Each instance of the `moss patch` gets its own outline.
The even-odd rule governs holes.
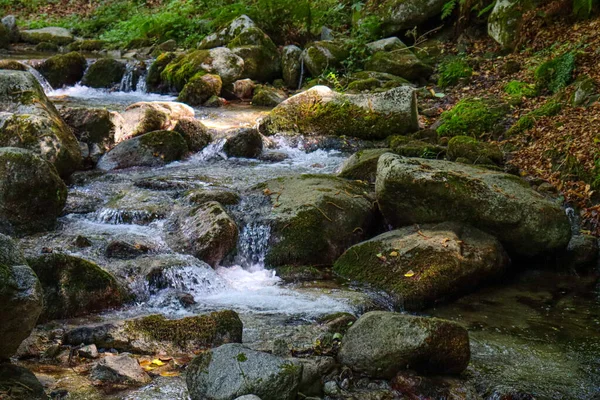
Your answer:
[[[498,123],[504,118],[508,111],[506,106],[490,99],[476,98],[465,98],[458,102],[452,109],[445,112],[441,115],[442,123],[437,130],[439,136],[453,136],[466,135],[476,137],[480,137],[486,134],[492,134],[498,131]]]

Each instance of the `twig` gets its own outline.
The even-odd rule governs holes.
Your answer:
[[[315,205],[313,204],[306,204],[307,206],[311,206],[318,210],[325,218],[331,222],[333,222],[333,221],[330,217],[329,218],[325,212]]]
[[[328,201],[327,204],[330,204],[337,208],[341,210],[345,210],[342,207],[330,201]]]

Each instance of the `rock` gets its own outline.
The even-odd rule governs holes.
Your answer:
[[[211,49],[213,48],[227,45],[239,35],[246,32],[252,28],[256,28],[256,24],[246,15],[241,15],[233,20],[224,28],[220,31],[207,36],[199,43],[198,48],[201,49]]]
[[[340,67],[342,62],[350,55],[347,44],[341,41],[318,41],[309,45],[302,54],[305,66],[313,77],[319,77],[327,68],[334,69]]]
[[[436,225],[421,225],[402,228],[388,232],[349,248],[334,264],[334,271],[343,277],[368,284],[392,294],[402,302],[401,306],[407,310],[419,310],[477,289],[483,284],[494,280],[502,276],[507,268],[509,260],[500,243],[493,237],[481,231],[459,223],[443,223]]]
[[[261,153],[263,149],[263,141],[262,136],[256,129],[250,128],[240,128],[231,132],[224,145],[223,150],[228,157],[253,158],[257,158]]]
[[[241,198],[239,194],[235,192],[231,191],[227,189],[203,189],[196,189],[189,192],[186,196],[186,200],[194,204],[201,205],[208,202],[215,201],[223,205],[235,205],[239,203]]]
[[[188,148],[185,140],[179,133],[172,131],[165,131],[161,130],[152,132],[121,142],[99,160],[97,167],[103,170],[110,170],[141,166],[153,167],[162,166],[168,163],[182,159],[188,151]]]
[[[94,52],[102,50],[107,44],[105,41],[96,39],[86,39],[82,40],[78,40],[69,44],[68,49],[71,51]]]
[[[254,95],[252,99],[252,104],[256,106],[272,107],[276,106],[282,102],[287,98],[286,94],[282,90],[274,89],[276,88],[260,85],[254,90]]]
[[[250,79],[243,79],[237,81],[233,83],[233,90],[232,92],[233,98],[231,99],[248,100],[252,99],[254,91],[256,84]]]
[[[4,69],[18,71],[28,71],[28,67],[22,63],[15,60],[0,60],[0,70]]]
[[[365,5],[366,15],[373,15],[380,18],[379,30],[385,35],[397,33],[404,33],[405,30],[413,28],[441,14],[443,6],[447,3],[443,0],[368,0]],[[364,20],[359,22],[361,24],[365,22]]]
[[[23,254],[16,243],[10,237],[0,234],[0,317],[2,321],[0,325],[0,335],[3,339],[0,343],[0,360],[6,360],[14,355],[22,341],[27,338],[35,326],[43,306],[43,296],[40,284],[35,274],[27,264]],[[0,377],[4,376],[1,372]]]
[[[296,398],[302,371],[302,365],[273,355],[256,351],[238,344],[227,344],[215,349],[211,350],[196,357],[188,367],[186,380],[189,393],[192,400],[226,400],[249,394],[254,394],[264,400],[292,400]]]
[[[523,20],[523,15],[528,11],[535,7],[535,1],[526,2],[515,0],[500,0],[496,2],[494,7],[488,18],[488,34],[505,49],[514,49],[522,39],[520,34]]]
[[[194,118],[195,113],[192,107],[185,104],[177,102],[158,102],[140,102],[129,105],[122,114],[124,122],[122,134],[115,137],[115,141],[117,142],[158,130],[173,130],[179,120],[186,118]]]
[[[366,44],[366,46],[372,53],[381,52],[389,52],[397,50],[406,50],[409,48],[397,37],[390,37],[371,42]]]
[[[371,140],[384,138],[394,134],[404,134],[418,130],[416,99],[413,89],[408,87],[399,87],[382,93],[368,94],[345,94],[337,93],[324,86],[317,86],[291,97],[274,108],[267,117],[259,122],[259,130],[262,134],[269,135],[279,134],[288,135],[322,136],[348,136]]]
[[[328,381],[324,383],[323,390],[325,395],[330,396],[335,396],[339,395],[341,390],[340,389],[336,381]]]
[[[419,60],[413,53],[407,50],[397,50],[389,52],[383,51],[376,52],[369,58],[365,64],[365,69],[371,71],[386,73],[398,76],[412,81],[427,80],[432,73],[433,69]]]
[[[294,45],[288,45],[283,48],[282,53],[282,72],[285,85],[290,89],[298,89],[301,83],[300,81],[302,64],[302,50],[298,47]]]
[[[418,375],[410,371],[402,371],[392,379],[391,386],[402,395],[412,396],[416,393],[425,398],[432,399],[450,399],[473,400],[480,400],[481,398],[472,384],[459,378],[441,377],[427,377]]]
[[[563,262],[570,268],[581,271],[593,271],[597,269],[598,265],[599,247],[598,238],[591,235],[581,234],[577,235],[573,235],[569,242]]]
[[[585,106],[589,106],[600,98],[600,94],[598,92],[595,81],[588,76],[586,76],[577,80],[574,85],[575,86],[575,90],[571,97],[571,101],[572,105],[576,107]]]
[[[9,49],[10,47],[10,34],[7,28],[2,24],[0,24],[0,49],[5,50]]]
[[[179,101],[194,106],[200,106],[213,96],[217,96],[221,93],[222,83],[221,79],[218,75],[208,74],[197,74],[189,80],[183,88],[177,99]]]
[[[66,204],[67,188],[53,166],[32,152],[24,149],[8,147],[1,147],[0,152],[0,232],[11,234],[15,233],[20,234],[40,231],[53,227]]]
[[[327,376],[335,369],[336,365],[335,359],[331,357],[316,357],[310,358],[297,359],[302,365],[302,377],[299,386],[298,391],[306,396],[323,396],[323,384],[322,380]]]
[[[238,229],[234,221],[220,204],[214,201],[210,201],[194,207],[190,210],[185,210],[175,215],[167,224],[168,234],[166,240],[173,249],[190,254],[204,261],[213,267],[217,266],[227,254],[236,247],[238,235]]]
[[[117,383],[131,385],[141,385],[149,383],[152,379],[144,371],[136,360],[127,355],[121,355],[119,356],[108,356],[99,361],[92,369],[90,374],[90,378],[105,383]]]
[[[237,398],[234,400],[261,400],[258,396],[252,395],[245,395]]]
[[[225,47],[218,47],[210,50],[195,50],[188,53],[177,56],[165,66],[160,76],[161,81],[168,87],[172,87],[177,91],[181,91],[188,82],[197,75],[212,74],[220,76],[224,86],[231,84],[242,77],[244,69],[244,60]]]
[[[410,82],[403,78],[390,74],[381,72],[369,71],[362,71],[348,75],[348,92],[352,92],[373,91],[377,89],[390,89],[401,86],[411,86]]]
[[[387,148],[380,149],[369,149],[358,151],[348,158],[342,165],[338,174],[342,178],[366,181],[373,183],[375,182],[377,170],[377,164],[381,155],[391,152],[391,149]]]
[[[7,362],[8,363],[0,363],[0,387],[4,393],[10,393],[8,399],[13,400],[48,400],[48,397],[45,393],[44,388],[42,385],[33,373],[27,369]]]
[[[480,142],[476,139],[470,136],[455,136],[448,141],[447,158],[452,161],[455,161],[459,159],[467,160],[472,164],[495,165],[502,165],[504,160],[504,156],[498,145],[494,143]]]
[[[97,345],[92,344],[83,347],[78,350],[78,353],[80,357],[88,359],[97,359],[99,356],[98,350],[96,346]]]
[[[241,77],[264,82],[271,82],[275,79],[281,76],[281,59],[277,47],[273,42],[262,30],[257,27],[251,27],[246,29],[229,42],[227,46],[235,54],[242,58],[244,62],[244,69]]]
[[[177,54],[173,52],[167,52],[159,55],[149,68],[148,73],[146,80],[147,89],[151,92],[166,93],[170,92],[172,88],[169,87],[169,83],[163,80],[161,76],[167,65],[177,57]]]
[[[74,41],[74,37],[67,29],[59,27],[46,27],[46,28],[27,30],[22,30],[20,33],[20,37],[23,42],[34,44],[37,44],[41,42],[49,42],[61,46],[66,45]]]
[[[114,88],[119,85],[126,70],[126,64],[111,58],[101,58],[90,65],[82,79],[82,84],[94,88],[104,88],[109,89]]]
[[[445,136],[449,137],[458,136],[471,136],[476,138],[493,136],[497,136],[505,132],[505,128],[502,121],[510,110],[508,106],[494,98],[481,98],[465,97],[458,102],[453,108],[442,113],[436,130],[441,137]]]
[[[54,56],[47,59],[37,67],[40,73],[43,75],[53,88],[60,88],[64,86],[70,86],[74,85],[81,80],[87,67],[86,59],[80,53],[74,52],[70,52],[70,53]]]
[[[171,39],[161,43],[157,46],[160,51],[163,52],[171,51],[175,51],[177,47],[177,43],[175,40]]]
[[[189,151],[194,152],[200,151],[212,142],[212,137],[205,125],[197,119],[188,117],[182,117],[177,122],[173,130],[178,133],[183,137],[187,144]]]
[[[558,204],[548,200],[530,188],[528,184],[516,176],[447,161],[404,158],[391,154],[380,156],[376,182],[376,194],[381,211],[388,222],[394,227],[417,223],[443,222],[447,220],[462,221],[493,235],[501,241],[509,253],[521,256],[532,256],[542,253],[566,248],[570,237],[570,227],[565,213]]]
[[[281,162],[286,160],[289,159],[289,155],[287,153],[283,152],[273,151],[269,150],[267,151],[263,151],[258,157],[258,159],[262,161],[275,163],[277,162]]]
[[[228,104],[227,100],[223,98],[216,96],[211,96],[203,105],[204,107],[211,108],[217,108],[222,107]]]
[[[133,259],[143,255],[149,252],[151,250],[147,246],[141,243],[132,244],[124,241],[116,240],[110,242],[106,248],[105,253],[106,257],[108,258],[129,259]]]
[[[14,15],[9,15],[1,18],[1,24],[7,29],[9,39],[11,43],[17,43],[20,39],[20,34],[19,29],[17,25],[16,18]]]
[[[326,175],[301,175],[301,176],[281,178],[268,181],[255,187],[253,193],[260,198],[269,202],[273,207],[265,217],[271,228],[270,245],[264,263],[271,268],[282,266],[318,266],[331,265],[345,249],[362,240],[369,232],[375,219],[371,198],[367,192],[369,186]]]
[[[81,165],[81,156],[79,146],[75,137],[44,93],[40,85],[31,73],[27,72],[10,70],[0,70],[0,109],[4,110],[0,114],[0,147],[18,147],[28,149],[40,155],[46,160],[52,163],[62,177],[67,177]]]
[[[435,318],[421,317],[389,312],[375,311],[362,315],[345,335],[337,357],[339,362],[372,378],[390,379],[401,370],[410,369],[425,373],[459,374],[467,367],[470,358],[469,337],[466,329],[456,323]]]
[[[45,53],[54,53],[59,52],[60,48],[56,44],[47,42],[40,42],[42,43],[38,43],[34,48],[35,53],[36,52]]]
[[[336,333],[345,334],[346,332],[353,323],[358,319],[352,314],[344,312],[339,312],[332,314],[326,315],[318,319],[318,322],[326,327],[327,331],[331,333]]]
[[[83,259],[61,253],[51,253],[28,259],[29,264],[38,276],[44,292],[44,310],[39,320],[44,321],[74,317],[105,310],[122,305],[126,297],[124,289],[120,286],[112,275],[93,263]]]

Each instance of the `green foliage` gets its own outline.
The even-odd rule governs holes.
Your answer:
[[[465,98],[460,101],[451,109],[442,114],[442,123],[437,131],[440,136],[451,136],[466,135],[474,137],[478,137],[484,134],[492,132],[496,129],[498,122],[504,117],[506,110],[502,105],[498,104],[491,100],[476,98]]]
[[[593,8],[595,3],[598,3],[598,0],[573,0],[573,14],[579,18],[589,18],[592,13]]]
[[[568,85],[572,80],[575,67],[575,54],[572,52],[567,52],[559,56],[551,59],[541,64],[535,71],[535,78],[540,88],[548,89],[551,93],[556,93]]]
[[[537,119],[541,117],[553,116],[558,114],[564,105],[556,99],[552,98],[536,109],[519,118],[515,124],[508,130],[507,135],[510,136],[524,132],[534,127]]]
[[[534,97],[538,94],[534,85],[519,81],[513,80],[507,84],[504,88],[505,93],[512,97],[520,98],[525,97]]]
[[[443,88],[454,85],[462,79],[470,78],[472,74],[472,69],[466,62],[461,59],[457,58],[451,58],[439,65],[439,73],[438,86]]]

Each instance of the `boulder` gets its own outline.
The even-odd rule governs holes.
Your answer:
[[[37,44],[41,42],[49,42],[61,46],[66,45],[74,41],[74,37],[67,29],[59,27],[46,27],[40,29],[24,30],[20,31],[20,37],[23,42],[34,44]]]
[[[252,98],[252,104],[256,106],[274,107],[281,103],[287,99],[287,95],[283,91],[269,86],[260,85],[255,88],[253,97]]]
[[[477,289],[483,284],[503,276],[509,260],[499,241],[490,235],[460,223],[440,223],[406,227],[388,232],[349,248],[334,264],[334,272],[353,281],[363,282],[392,294],[405,310],[419,310]]]
[[[122,305],[127,296],[124,289],[120,286],[112,275],[93,263],[83,259],[61,253],[51,253],[28,259],[29,264],[38,276],[44,292],[44,309],[40,319],[44,321],[74,317],[105,310]]]
[[[47,59],[36,68],[43,75],[53,88],[60,88],[64,86],[72,86],[81,80],[87,67],[86,59],[80,53],[74,52],[70,52],[70,53],[54,56]]]
[[[192,204],[201,205],[211,201],[215,201],[223,205],[235,205],[239,203],[241,199],[240,195],[237,193],[228,189],[214,188],[202,188],[200,189],[196,189],[189,191],[186,195],[186,200]]]
[[[565,249],[570,239],[570,228],[566,214],[557,203],[547,199],[530,188],[528,184],[517,176],[447,161],[406,158],[391,154],[384,154],[379,159],[376,183],[376,194],[381,211],[388,222],[395,227],[418,223],[430,223],[451,220],[465,222],[497,237],[503,244],[509,253],[521,256],[533,256],[545,252]]]
[[[2,18],[0,22],[7,30],[9,39],[11,43],[17,43],[20,39],[20,34],[19,29],[17,25],[16,17],[13,15],[9,15]]]
[[[389,52],[397,50],[406,50],[409,48],[396,36],[392,37],[386,38],[371,42],[366,44],[367,49],[373,53],[382,52]]]
[[[90,359],[97,359],[99,356],[98,350],[96,346],[96,345],[93,344],[81,347],[78,351],[78,355],[83,358]]]
[[[8,70],[0,70],[0,125],[0,147],[18,147],[28,149],[40,155],[55,166],[59,174],[63,177],[67,177],[81,165],[81,155],[77,140],[69,128],[64,122],[54,106],[46,96],[39,83],[31,73],[22,71]]]
[[[183,137],[187,144],[189,151],[194,152],[200,151],[212,142],[212,137],[205,125],[197,119],[188,117],[183,117],[178,120],[173,130],[178,133]]]
[[[291,97],[274,108],[267,117],[259,121],[259,131],[266,135],[280,134],[285,135],[328,136],[348,136],[371,140],[382,139],[395,134],[404,134],[416,131],[418,127],[416,99],[414,89],[407,87],[400,87],[380,93],[368,94],[343,94],[335,92],[324,86],[317,86]]]
[[[151,382],[151,378],[143,369],[136,360],[128,355],[120,355],[118,356],[107,356],[94,365],[90,373],[90,378],[101,382],[102,383],[123,384],[135,386],[140,386]]]
[[[301,176],[281,178],[268,181],[254,188],[253,194],[265,201],[272,207],[264,217],[271,230],[270,241],[265,263],[268,267],[293,266],[329,266],[350,246],[366,238],[373,226],[376,219],[371,198],[368,192],[368,185],[349,181],[329,175],[301,175]]]
[[[257,27],[251,27],[246,29],[229,42],[227,46],[232,52],[240,57],[244,60],[244,69],[241,77],[264,82],[271,82],[275,79],[281,76],[281,59],[277,47],[273,42],[262,30]]]
[[[52,165],[32,152],[24,149],[8,147],[1,147],[0,152],[0,232],[12,234],[18,234],[35,232],[51,228],[55,225],[57,217],[61,214],[66,203],[67,193],[67,188]]]
[[[240,128],[228,133],[228,137],[224,145],[223,150],[228,157],[253,158],[257,158],[262,153],[263,147],[263,137],[255,128]]]
[[[60,47],[53,43],[45,42],[40,42],[34,47],[34,51],[36,52],[43,53],[56,53],[60,51]]]
[[[402,395],[412,396],[416,393],[423,398],[430,399],[442,399],[481,400],[481,397],[472,383],[463,378],[442,376],[434,376],[430,377],[419,375],[411,371],[401,371],[392,379],[390,383],[393,388]],[[509,400],[511,397],[503,399]],[[511,399],[515,400],[520,397]]]
[[[256,24],[246,15],[241,15],[233,20],[224,28],[220,31],[207,36],[199,43],[198,48],[201,49],[211,49],[217,47],[225,46],[238,36],[246,32],[251,29],[256,28]]]
[[[148,253],[150,250],[150,248],[142,243],[130,243],[125,241],[119,240],[115,240],[110,242],[107,246],[105,250],[105,255],[107,258],[128,259],[133,259]]]
[[[282,53],[282,72],[285,85],[290,89],[297,90],[301,83],[300,81],[302,70],[302,50],[298,47],[294,45],[288,45],[283,48]]]
[[[192,107],[185,104],[177,102],[164,102],[157,101],[153,102],[141,102],[135,103],[127,107],[125,111],[121,114],[124,119],[122,133],[114,138],[116,142],[159,130],[172,130],[179,120],[186,118],[194,118],[195,113]]]
[[[411,86],[409,81],[401,77],[386,73],[373,71],[361,71],[349,75],[347,87],[348,92],[374,91],[378,89],[383,89],[385,90],[395,88],[401,86]]]
[[[368,0],[365,5],[365,9],[366,15],[372,15],[380,18],[379,30],[385,35],[401,33],[420,25],[441,14],[446,1],[442,0]],[[367,21],[361,21],[358,23],[363,23]]]
[[[197,74],[189,80],[183,88],[179,95],[177,100],[184,103],[194,106],[200,106],[213,96],[217,96],[221,93],[222,83],[221,79],[218,75],[210,74]]]
[[[161,130],[144,134],[120,143],[100,159],[97,165],[99,169],[106,170],[120,169],[139,166],[154,167],[163,166],[168,163],[182,159],[189,151],[185,140],[178,132]]]
[[[4,69],[8,70],[21,71],[28,71],[28,67],[24,64],[18,61],[14,60],[0,60],[0,70]]]
[[[83,40],[78,40],[69,44],[68,49],[71,51],[94,52],[100,51],[105,47],[107,43],[105,41],[97,39],[81,39]]]
[[[391,379],[401,370],[412,369],[423,373],[458,374],[465,370],[470,360],[469,338],[467,330],[457,323],[435,318],[422,317],[390,312],[376,311],[363,314],[344,336],[337,358],[339,362],[361,373],[373,378]]]
[[[22,341],[28,337],[35,326],[42,309],[43,304],[42,289],[36,275],[28,265],[19,247],[10,237],[0,234],[0,317],[2,321],[0,325],[0,335],[3,339],[0,343],[0,360],[6,360],[14,355]],[[4,376],[1,372],[0,377]]]
[[[46,394],[43,386],[34,374],[26,368],[6,362],[7,363],[0,363],[0,387],[3,393],[10,393],[8,399],[13,400],[48,400],[49,398]]]
[[[452,161],[459,161],[471,164],[496,165],[502,165],[504,159],[504,155],[498,145],[494,143],[480,142],[476,139],[470,136],[455,136],[448,141],[447,158]]]
[[[237,243],[238,235],[237,225],[220,204],[214,201],[210,201],[194,207],[190,210],[185,210],[175,214],[167,224],[168,235],[166,239],[170,246],[175,250],[193,255],[214,267],[218,265],[226,255],[234,249]]]
[[[231,98],[233,100],[237,99],[242,100],[248,100],[252,99],[253,95],[256,85],[251,79],[242,79],[233,83],[232,88],[230,87],[224,94]]]
[[[334,69],[340,67],[342,62],[350,56],[348,43],[340,41],[318,41],[309,45],[304,51],[302,55],[305,67],[313,77],[319,77],[326,69]]]
[[[569,243],[565,254],[562,258],[561,264],[563,264],[577,271],[588,272],[592,272],[598,268],[599,252],[599,247],[598,238],[594,236],[585,234],[580,234],[576,235],[573,235]]]
[[[518,46],[519,43],[522,39],[520,34],[523,22],[523,15],[528,11],[535,8],[537,1],[502,0],[498,0],[495,4],[493,9],[488,18],[488,34],[505,49],[511,50]]]
[[[254,394],[264,400],[295,400],[301,376],[302,368],[301,364],[266,353],[256,351],[238,344],[227,344],[217,348],[203,353],[194,359],[188,367],[186,379],[188,390],[192,400],[230,400],[248,394]]]
[[[126,71],[126,66],[124,63],[111,58],[101,58],[90,65],[82,79],[82,84],[94,88],[100,88],[109,89],[117,87],[120,83]]]
[[[411,81],[420,81],[427,80],[432,73],[433,69],[419,60],[410,50],[400,49],[389,52],[385,51],[380,51],[375,53],[369,58],[365,64],[365,69],[371,71],[386,73],[398,76]]]
[[[373,183],[375,182],[379,157],[384,154],[391,152],[391,149],[387,148],[383,148],[379,149],[371,149],[361,150],[355,153],[347,159],[342,165],[338,174],[342,178],[365,181]]]
[[[168,64],[176,58],[177,54],[173,52],[167,52],[159,55],[156,59],[151,65],[148,71],[148,74],[146,78],[146,82],[147,88],[149,92],[168,93],[173,89],[168,82],[164,81],[161,77],[162,73]]]
[[[10,40],[10,33],[6,27],[2,24],[0,24],[0,49],[5,50],[9,49],[11,41]]]

